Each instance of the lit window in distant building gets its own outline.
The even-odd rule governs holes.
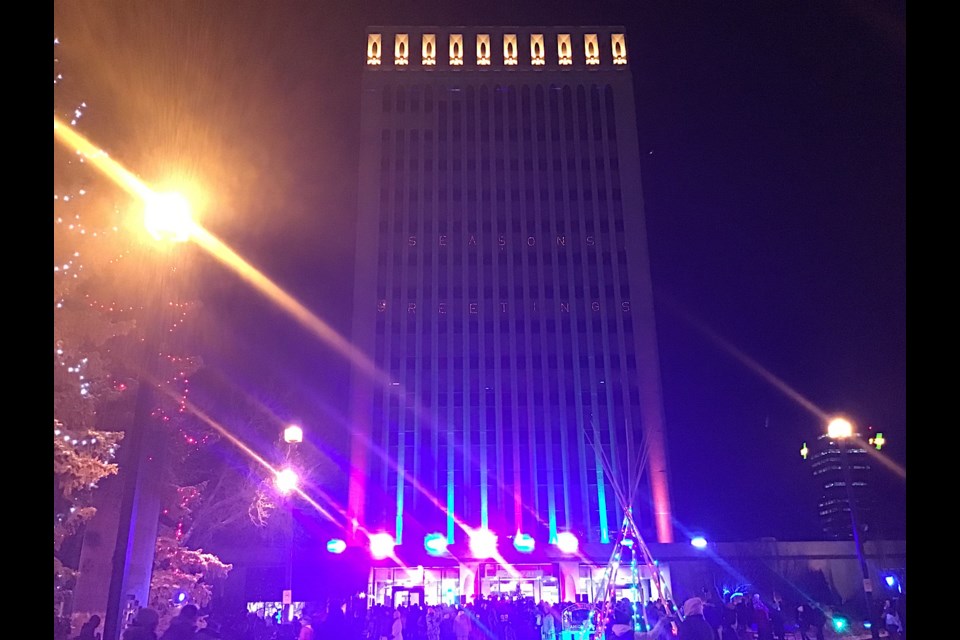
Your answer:
[[[510,66],[514,66],[518,64],[517,47],[517,36],[514,34],[504,34],[503,38],[504,56],[504,64]]]
[[[462,34],[451,34],[449,37],[449,50],[450,66],[462,66],[463,62],[463,38]]]
[[[612,34],[611,37],[612,49],[613,63],[617,65],[622,65],[627,64],[625,40],[625,34]]]
[[[422,38],[421,57],[423,66],[436,66],[436,38],[435,34],[423,34]]]
[[[585,34],[584,39],[586,62],[587,65],[596,65],[600,64],[598,38],[597,34]]]
[[[477,37],[476,46],[477,64],[481,66],[489,66],[491,62],[490,55],[490,36],[487,34],[478,34]]]
[[[409,51],[408,40],[408,34],[395,34],[395,65],[400,66],[406,66],[408,63],[408,55]]]
[[[560,65],[572,65],[572,53],[571,38],[570,34],[559,34],[557,43],[558,49],[558,59]]]
[[[544,49],[544,38],[543,34],[531,34],[530,38],[531,56],[531,64],[535,66],[541,66],[545,64]]]
[[[367,53],[367,65],[380,65],[381,59],[381,35],[378,33],[374,34],[368,34]]]

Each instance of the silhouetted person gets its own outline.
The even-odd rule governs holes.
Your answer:
[[[133,620],[130,625],[124,632],[122,636],[122,640],[157,640],[156,630],[159,623],[159,615],[155,610],[148,607],[145,607],[138,610]]]
[[[101,619],[98,615],[94,614],[83,624],[75,640],[100,640],[101,634],[97,632],[97,629],[100,625]]]
[[[178,615],[172,619],[170,625],[161,637],[161,640],[186,640],[194,638],[196,632],[199,619],[199,611],[196,605],[190,604],[186,604],[181,609]]]
[[[679,632],[678,634],[679,640],[716,640],[716,631],[706,620],[703,613],[704,608],[704,604],[702,599],[698,597],[692,597],[685,601],[683,605],[684,618],[679,624],[678,628]]]

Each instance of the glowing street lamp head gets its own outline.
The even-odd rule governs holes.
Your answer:
[[[531,553],[535,547],[535,540],[531,535],[524,533],[518,533],[514,538],[514,547],[522,553]]]
[[[396,545],[395,539],[389,533],[381,532],[370,536],[369,540],[371,557],[377,560],[381,560],[391,556]]]
[[[847,419],[840,417],[831,420],[828,425],[827,430],[828,437],[832,439],[845,439],[851,437],[853,434],[853,425]]]
[[[291,444],[301,443],[303,439],[303,432],[300,426],[291,424],[285,428],[283,434],[284,442]]]
[[[154,193],[145,199],[144,222],[147,231],[157,240],[183,242],[190,239],[195,225],[191,213],[191,208],[187,200],[180,193]]]
[[[297,488],[299,480],[297,473],[292,469],[288,467],[277,472],[275,479],[275,485],[282,495],[287,495],[292,492]]]
[[[497,548],[498,538],[496,534],[487,529],[477,529],[470,534],[469,539],[470,551],[474,558],[479,559],[484,559],[492,557],[496,554]]]
[[[561,552],[571,554],[576,553],[579,547],[579,541],[575,534],[568,531],[558,532],[556,539],[556,545]]]
[[[346,548],[346,544],[344,540],[340,539],[332,539],[327,542],[326,547],[328,552],[335,554],[340,554],[344,552]]]
[[[428,554],[432,556],[441,556],[446,554],[448,543],[445,535],[438,533],[432,533],[426,535],[424,539],[424,547]]]

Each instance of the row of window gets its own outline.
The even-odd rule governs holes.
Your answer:
[[[517,33],[492,34],[488,33],[467,34],[473,41],[473,50],[475,54],[472,58],[466,55],[464,33],[440,34],[441,39],[445,38],[448,55],[446,61],[449,67],[456,68],[464,66],[465,61],[481,68],[501,64],[506,67],[516,67],[521,63],[520,42]],[[575,47],[585,66],[597,66],[601,64],[601,35],[597,33],[585,33],[582,37],[582,49],[580,39],[569,33],[560,33],[555,35],[556,49],[556,58],[550,58],[550,63],[565,67],[574,65]],[[427,70],[438,65],[438,33],[422,33],[413,35],[415,45],[419,34],[420,65]],[[535,68],[546,66],[548,57],[547,36],[543,33],[532,33],[528,35],[529,47],[529,57],[523,58],[523,63]],[[393,33],[393,65],[399,69],[407,67],[413,58],[410,32]],[[379,33],[367,33],[366,63],[368,67],[380,67],[383,59],[384,34]],[[609,62],[617,66],[627,65],[627,52],[624,33],[609,34],[610,54]],[[491,36],[499,41],[492,41]]]

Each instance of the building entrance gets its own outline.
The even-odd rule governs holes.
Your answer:
[[[425,604],[424,591],[424,587],[415,587],[411,588],[403,587],[393,587],[392,592],[392,606],[396,608],[402,605],[407,607],[415,605],[422,606]]]

